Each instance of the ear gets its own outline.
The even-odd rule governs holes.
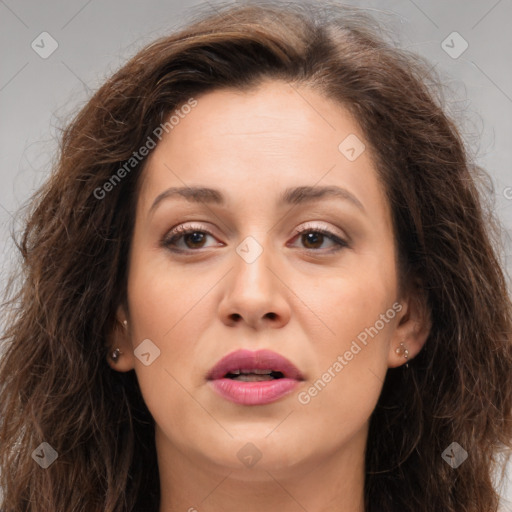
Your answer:
[[[430,333],[432,324],[431,319],[431,313],[427,301],[426,293],[420,280],[416,279],[411,285],[405,297],[399,302],[402,306],[402,308],[397,316],[397,323],[392,338],[388,356],[388,368],[398,367],[412,359],[418,354],[424,345]],[[406,360],[403,353],[397,353],[396,349],[401,347],[402,342],[409,353]]]
[[[113,328],[107,337],[107,345],[108,349],[107,358],[107,362],[112,369],[117,371],[124,372],[130,371],[135,368],[134,353],[131,340],[131,327],[123,306],[118,307],[116,314],[116,321]],[[117,347],[120,351],[119,356],[115,362],[111,356],[113,352]],[[126,321],[126,325],[123,323]]]

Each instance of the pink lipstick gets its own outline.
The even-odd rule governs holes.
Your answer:
[[[237,350],[222,358],[210,371],[207,378],[214,391],[228,400],[241,405],[264,405],[275,401],[291,392],[304,379],[299,370],[289,360],[274,352],[267,350],[252,351],[246,350]]]

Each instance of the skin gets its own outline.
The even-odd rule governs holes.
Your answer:
[[[118,362],[108,361],[115,371],[135,371],[146,403],[156,422],[156,442],[162,494],[160,512],[194,511],[205,512],[262,511],[363,512],[364,456],[370,415],[375,408],[387,370],[407,362],[395,349],[405,343],[411,360],[422,349],[430,327],[415,293],[400,294],[390,210],[368,148],[352,162],[337,147],[351,133],[364,142],[364,134],[345,108],[312,90],[271,80],[250,91],[219,90],[197,97],[198,103],[154,149],[148,159],[138,199],[128,278],[128,311],[118,308],[119,323],[128,320],[127,328],[117,328],[109,343],[123,352]],[[236,405],[213,392],[205,375],[219,359],[238,348],[275,350],[296,365],[306,378],[293,392],[268,405]],[[298,401],[298,394],[310,388],[349,348],[359,334],[374,323],[397,302],[403,307],[307,405]],[[277,200],[284,189],[301,185],[335,185],[349,190],[363,204],[364,212],[346,200],[327,197],[311,203],[278,207]],[[166,199],[149,215],[152,201],[166,188],[196,185],[216,188],[228,197],[226,205],[191,203],[182,198]],[[212,233],[201,238],[181,237],[175,244],[185,252],[177,255],[160,242],[174,226],[192,224]],[[333,253],[337,245],[326,236],[313,239],[294,234],[294,228],[322,227],[350,243]],[[264,252],[249,264],[235,250],[248,235],[257,240]],[[134,354],[134,349],[147,338],[160,349],[160,356],[146,367]],[[250,468],[243,464],[236,454],[247,443],[254,443],[262,458]]]

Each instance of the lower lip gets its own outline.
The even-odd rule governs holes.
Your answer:
[[[273,402],[290,393],[299,383],[296,379],[283,378],[266,381],[250,382],[239,381],[227,378],[223,378],[209,381],[217,393],[228,400],[238,404],[247,405],[263,405]]]

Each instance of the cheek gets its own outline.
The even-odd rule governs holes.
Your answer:
[[[320,375],[318,380],[314,381],[300,396],[301,404],[297,406],[299,415],[303,418],[302,426],[303,434],[308,436],[320,432],[325,432],[327,445],[336,445],[353,437],[368,421],[375,408],[382,389],[382,383],[379,376],[372,374],[369,367],[354,359],[339,373],[333,371],[334,377],[328,382],[324,375]]]
[[[219,280],[219,276],[206,273],[202,276],[177,271],[169,272],[169,264],[160,264],[161,257],[151,259],[151,251],[133,255],[128,282],[129,307],[132,320],[132,343],[134,350],[144,339],[149,339],[160,349],[160,355],[151,365],[145,366],[135,358],[135,369],[144,398],[153,415],[157,410],[165,409],[167,404],[179,407],[180,401],[188,399],[183,396],[184,391],[180,384],[188,387],[190,379],[190,362],[196,360],[197,347],[193,341],[198,339],[212,321],[214,313],[208,294]]]
[[[396,299],[394,286],[389,277],[393,272],[377,265],[366,268],[366,272],[354,272],[341,278],[330,281],[329,286],[317,295],[319,311],[323,311],[321,318],[330,329],[324,329],[325,334],[316,339],[316,349],[319,365],[313,379],[314,385],[310,395],[319,397],[311,400],[315,407],[330,407],[335,415],[339,412],[341,418],[348,411],[360,411],[363,417],[371,412],[377,401],[387,369],[387,361],[390,341],[395,322],[396,313],[392,307]]]
[[[381,313],[385,313],[392,305],[377,297],[369,298],[366,292],[355,287],[351,293],[338,294],[337,311],[330,316],[328,321],[335,334],[323,337],[316,346],[316,357],[319,363],[307,386],[298,397],[299,410],[304,416],[306,434],[321,430],[332,436],[328,444],[339,442],[340,431],[347,440],[358,431],[369,419],[377,403],[387,371],[387,357],[391,330],[393,325],[392,319],[381,329],[374,330]]]
[[[328,332],[330,336],[325,337],[330,345],[340,347],[349,340],[354,339],[360,333],[374,324],[392,305],[396,299],[396,284],[394,278],[394,268],[385,265],[381,262],[369,258],[366,263],[361,261],[342,272],[340,277],[324,280],[322,287],[315,290],[316,300],[315,306],[330,329]]]
[[[197,337],[198,323],[193,320],[204,314],[197,311],[198,304],[205,291],[204,286],[190,286],[194,283],[186,282],[178,272],[171,276],[150,264],[134,264],[130,272],[128,291],[130,312],[133,320],[132,341],[134,350],[144,339],[149,339],[160,349],[160,355],[147,367],[135,358],[135,371],[144,401],[157,425],[165,426],[166,431],[181,439],[189,436],[192,423],[188,418],[202,413],[194,408],[195,402],[185,390],[190,388],[189,380],[190,365],[183,362],[193,361],[193,344],[188,341]],[[144,261],[144,257],[139,259],[136,263]]]
[[[149,249],[133,255],[128,282],[128,294],[131,314],[139,335],[147,337],[151,334],[165,344],[192,319],[196,316],[195,309],[205,294],[216,283],[215,276],[185,273],[175,269],[171,269],[163,249]]]

